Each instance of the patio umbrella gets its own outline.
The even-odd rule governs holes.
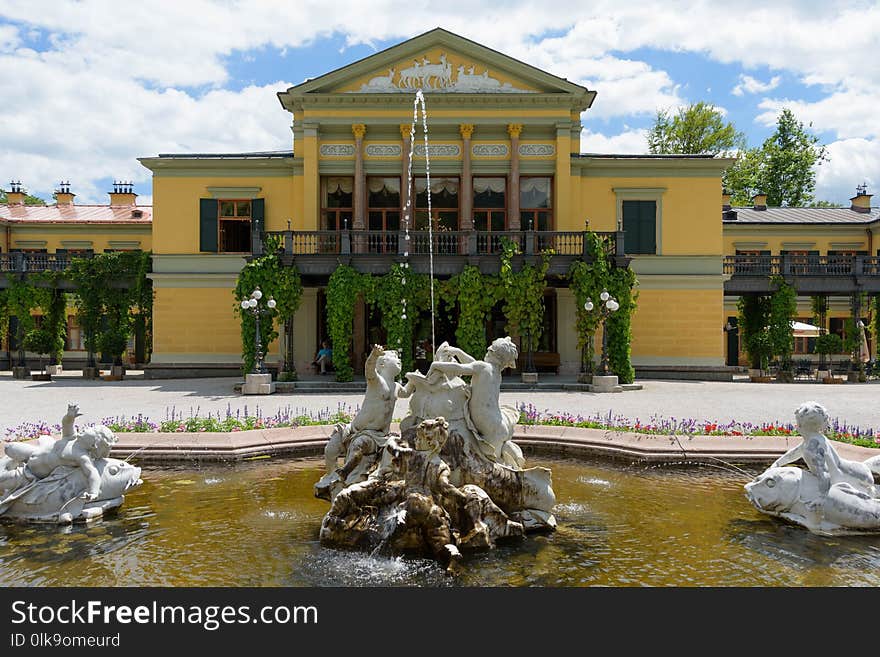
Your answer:
[[[820,328],[813,325],[795,321],[792,321],[791,324],[794,337],[818,337],[820,334]]]

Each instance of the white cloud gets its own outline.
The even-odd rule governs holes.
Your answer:
[[[757,94],[766,92],[776,88],[779,84],[781,80],[781,76],[773,76],[769,82],[762,82],[748,75],[740,74],[738,83],[731,91],[732,95],[742,96],[746,93],[751,94]]]
[[[9,52],[18,47],[21,42],[20,36],[17,28],[11,25],[0,25],[0,52]]]
[[[880,120],[878,120],[878,108],[880,108],[880,90],[872,88],[860,90],[840,90],[816,102],[782,99],[765,99],[759,103],[759,108],[766,110],[755,118],[761,124],[769,126],[775,125],[778,113],[784,108],[789,108],[799,120],[807,124],[812,123],[813,131],[832,131],[840,138],[863,137],[880,137]]]
[[[854,195],[856,186],[864,182],[868,182],[868,190],[875,195],[875,200],[880,197],[880,141],[860,138],[853,138],[832,142],[827,148],[829,159],[817,168],[816,198],[833,201],[846,206]]]
[[[601,133],[584,129],[581,134],[580,148],[582,153],[615,154],[642,154],[647,153],[647,130],[627,130],[621,133],[609,136]]]

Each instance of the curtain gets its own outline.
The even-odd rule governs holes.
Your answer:
[[[387,189],[389,193],[400,193],[400,179],[396,177],[391,177],[387,178],[381,177],[368,177],[368,188],[370,193],[377,193],[382,191],[383,187]]]
[[[550,178],[538,177],[520,178],[520,188],[522,192],[527,193],[537,192],[542,193],[549,197],[550,193]]]
[[[480,177],[473,179],[473,189],[476,194],[480,194],[489,191],[493,193],[500,194],[505,192],[506,184],[505,178],[490,178]]]
[[[353,193],[353,178],[349,177],[328,177],[326,180],[326,187],[328,196],[338,191],[348,194]]]
[[[458,194],[459,184],[458,178],[431,178],[431,194],[438,194],[444,190],[451,194]],[[427,187],[427,178],[416,178],[415,185],[416,194],[424,193]]]

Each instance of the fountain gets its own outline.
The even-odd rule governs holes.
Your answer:
[[[826,409],[816,402],[806,402],[796,410],[795,415],[803,441],[780,457],[766,470],[745,486],[747,497],[758,510],[765,514],[781,518],[821,535],[833,535],[880,532],[880,493],[874,483],[874,475],[880,475],[880,457],[876,456],[861,462],[842,459],[823,433],[828,430],[829,418]],[[806,469],[789,466],[800,460],[806,464]]]
[[[74,421],[80,415],[78,405],[68,405],[68,411],[62,419],[62,436],[57,440],[49,436],[42,436],[33,443],[7,443],[4,455],[0,460],[0,518],[26,522],[45,522],[62,524],[93,520],[122,505],[124,501],[124,492],[141,484],[141,469],[118,459],[108,458],[117,437],[105,426],[91,426],[80,432],[75,432]]]
[[[515,363],[518,349],[508,336],[494,341],[481,361],[443,342],[426,375],[416,372],[407,373],[406,387],[393,381],[401,366],[397,354],[375,346],[366,366],[367,390],[362,409],[350,424],[337,426],[325,452],[327,472],[315,486],[315,496],[331,501],[331,507],[321,524],[320,543],[329,547],[358,548],[377,553],[422,552],[453,568],[461,557],[460,549],[493,548],[499,540],[522,536],[527,531],[553,530],[557,525],[552,511],[555,501],[549,468],[526,468],[520,448],[511,440],[519,412],[499,404],[501,372]],[[410,398],[409,413],[400,424],[400,434],[389,432],[396,397]],[[338,456],[344,456],[343,465],[336,467]],[[469,385],[461,377],[471,377]]]

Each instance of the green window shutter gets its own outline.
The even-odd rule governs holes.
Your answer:
[[[630,201],[626,200],[622,202],[623,208],[623,222],[625,251],[630,254],[656,254],[656,201]]]
[[[252,230],[253,232],[262,233],[265,229],[265,199],[259,198],[251,199],[251,212]]]
[[[200,250],[204,252],[218,252],[218,200],[211,198],[201,198],[200,203]]]
[[[656,254],[656,202],[652,201],[639,201],[639,224],[641,253],[652,254]]]

